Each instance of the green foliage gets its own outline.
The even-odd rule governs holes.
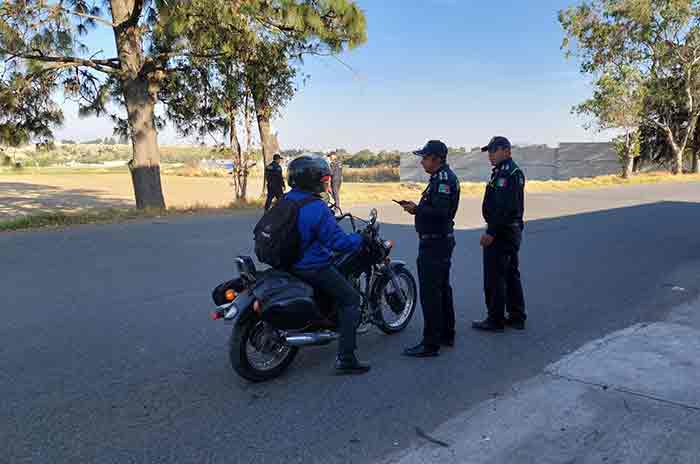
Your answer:
[[[622,128],[628,133],[636,129],[647,135],[650,127],[663,134],[676,161],[675,172],[680,172],[679,160],[693,136],[700,111],[700,41],[700,3],[696,0],[592,0],[560,12],[559,19],[565,31],[565,37],[562,46],[568,56],[575,55],[580,59],[582,72],[596,76],[596,88],[593,98],[575,108],[575,112],[594,116],[600,128]]]
[[[209,0],[137,2],[132,0],[108,1],[104,10],[91,2],[76,0],[65,2],[47,2],[43,0],[9,0],[0,3],[0,59],[6,62],[0,85],[3,105],[26,120],[45,111],[41,120],[50,121],[42,126],[33,123],[4,122],[0,135],[8,144],[24,144],[30,137],[50,137],[52,124],[58,123],[62,114],[50,103],[53,90],[61,88],[68,97],[78,101],[80,115],[107,114],[114,120],[117,134],[122,136],[129,133],[129,124],[119,112],[111,113],[109,103],[123,111],[125,103],[124,83],[134,78],[147,82],[157,92],[167,78],[178,84],[188,81],[191,72],[226,62],[248,63],[253,68],[247,77],[255,92],[266,92],[269,110],[273,112],[291,98],[295,70],[288,65],[290,59],[298,59],[308,53],[337,52],[360,45],[366,40],[366,24],[364,14],[352,0],[249,0],[243,1]],[[124,27],[131,27],[128,40],[144,48],[143,56],[128,55],[123,42],[117,48],[123,50],[119,56],[104,58],[99,51],[89,49],[92,31],[99,26],[114,30],[116,40],[125,40]],[[17,87],[17,77],[38,86],[37,99],[19,98],[8,87]],[[189,86],[200,98],[206,96],[202,87]],[[125,19],[125,10],[131,11],[134,21],[115,24]],[[174,118],[175,125],[186,123],[186,118]],[[221,108],[211,107],[214,114]],[[34,108],[28,116],[27,107]],[[175,98],[175,104],[184,102]]]
[[[62,111],[50,100],[53,83],[52,79],[48,76],[32,79],[28,79],[18,72],[11,72],[7,78],[0,80],[0,107],[4,110],[0,111],[0,143],[15,147],[26,144],[32,139],[50,140],[52,134],[52,128],[60,125],[63,121]]]
[[[611,67],[595,81],[593,97],[574,107],[573,112],[580,115],[592,116],[599,130],[612,129],[623,129],[627,132],[631,132],[637,129],[641,122],[644,99],[647,91],[639,71],[629,66],[625,66],[618,68]]]
[[[624,163],[628,157],[635,158],[640,155],[640,139],[639,132],[637,131],[631,133],[618,136],[613,139],[613,145],[616,152],[621,163]]]
[[[343,165],[354,168],[364,168],[380,166],[399,166],[400,162],[400,153],[397,151],[388,152],[386,151],[382,151],[376,154],[366,148],[356,153],[350,157],[343,160]]]

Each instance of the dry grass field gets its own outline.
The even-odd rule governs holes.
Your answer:
[[[136,213],[128,212],[134,205],[134,196],[130,176],[126,169],[88,170],[74,170],[55,168],[25,169],[20,173],[6,170],[0,172],[0,222],[7,225],[0,230],[32,227],[32,224],[90,222],[89,218],[78,219],[77,216],[93,217],[97,222],[114,221],[131,218]],[[191,177],[164,174],[162,178],[163,188],[170,214],[206,212],[211,213],[219,209],[260,207],[261,177],[252,178],[249,188],[249,204],[231,205],[234,196],[230,177]],[[341,192],[344,205],[366,204],[400,199],[418,201],[425,185],[421,184],[390,182],[368,182],[360,183],[344,182]],[[668,182],[687,182],[700,181],[700,175],[673,176],[666,173],[639,174],[628,181],[615,176],[563,181],[531,181],[526,185],[529,193],[563,191],[586,188],[603,188],[617,185]],[[484,183],[462,183],[462,196],[481,196],[484,188]],[[26,219],[32,217],[42,217],[40,221]],[[21,226],[16,226],[18,218],[22,219]],[[66,214],[74,219],[65,219]],[[11,221],[15,226],[7,226]]]

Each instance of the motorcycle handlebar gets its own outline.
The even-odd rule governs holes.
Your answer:
[[[357,232],[357,229],[355,221],[359,221],[365,224],[370,224],[369,222],[364,220],[349,213],[345,213],[339,216],[335,216],[337,222],[339,222],[346,218],[349,218],[354,232]]]

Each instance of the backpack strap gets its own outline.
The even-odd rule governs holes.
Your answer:
[[[289,200],[291,201],[300,209],[304,206],[318,200],[322,200],[320,197],[313,195],[310,196],[300,200]]]

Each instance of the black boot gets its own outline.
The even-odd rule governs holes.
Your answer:
[[[495,332],[504,332],[504,326],[503,322],[497,322],[491,319],[487,318],[480,321],[472,321],[472,328],[479,330]]]
[[[368,363],[364,363],[358,360],[354,354],[350,354],[352,355],[342,356],[340,355],[336,358],[335,367],[336,374],[340,375],[347,374],[363,374],[368,372],[371,368]]]
[[[525,320],[523,319],[507,317],[505,321],[505,326],[518,330],[524,330],[525,328]]]
[[[403,351],[404,356],[417,357],[421,358],[424,357],[434,357],[439,355],[440,350],[439,346],[431,345],[427,345],[422,342],[421,343],[413,347],[408,348]]]

